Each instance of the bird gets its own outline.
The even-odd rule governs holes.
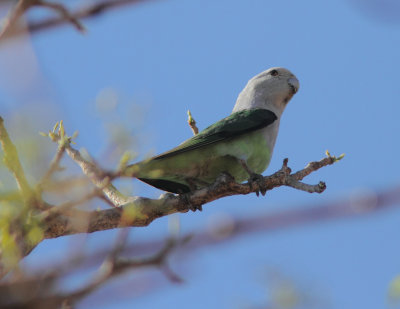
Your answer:
[[[262,188],[262,173],[266,170],[270,162],[277,136],[282,114],[290,100],[299,89],[299,81],[289,70],[281,67],[273,67],[251,78],[238,96],[232,112],[229,116],[218,121],[174,148],[158,155],[128,166],[125,171],[125,176],[134,177],[152,186],[167,192],[178,194],[186,194],[213,184],[222,173],[227,173],[239,183],[247,180],[251,183],[259,182],[260,192],[264,195],[266,190]]]

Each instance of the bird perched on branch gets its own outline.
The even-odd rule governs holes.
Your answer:
[[[287,104],[299,88],[299,81],[290,71],[284,68],[276,67],[267,70],[250,79],[245,87],[239,95],[231,115],[215,123],[171,150],[127,167],[124,176],[133,176],[144,182],[162,190],[180,194],[189,192],[212,184],[221,173],[229,173],[238,182],[249,180],[251,184],[255,182],[259,183],[260,191],[264,195],[261,173],[268,167],[274,147],[278,132],[281,116]]]

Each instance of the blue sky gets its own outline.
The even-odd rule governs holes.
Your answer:
[[[223,199],[205,206],[203,213],[180,214],[183,231],[203,230],[210,219],[219,214],[243,217],[312,205],[399,185],[398,173],[400,148],[397,136],[400,131],[398,94],[400,41],[399,5],[392,1],[340,1],[233,1],[168,0],[150,2],[114,11],[92,20],[84,21],[89,33],[82,36],[69,26],[41,33],[21,42],[11,42],[0,47],[0,110],[4,117],[27,113],[36,130],[44,131],[61,118],[69,131],[79,130],[78,146],[86,148],[95,158],[103,157],[110,128],[127,127],[140,157],[165,151],[191,136],[186,120],[186,110],[191,110],[201,129],[229,114],[240,91],[252,76],[272,66],[285,66],[300,79],[300,90],[292,100],[284,114],[272,162],[266,173],[271,173],[279,168],[283,158],[289,157],[289,166],[298,170],[311,160],[320,159],[327,148],[334,154],[346,153],[345,159],[310,176],[308,182],[327,181],[328,189],[321,195],[312,195],[286,188],[275,189],[264,198],[249,196]],[[193,270],[188,273],[185,285],[165,287],[148,296],[118,302],[119,309],[135,304],[141,308],[167,307],[172,306],[198,308],[239,307],[248,304],[261,304],[269,299],[270,291],[259,275],[263,269],[274,269],[286,275],[314,297],[322,300],[325,308],[385,308],[388,284],[400,271],[400,251],[396,242],[400,229],[400,209],[392,210],[360,218],[320,223],[243,237],[234,242],[197,251],[181,267]],[[77,236],[63,239],[46,241],[35,250],[30,259],[38,260],[64,252]],[[164,237],[167,231],[167,219],[163,218],[144,229],[134,230],[132,240],[144,241],[150,237]],[[117,95],[118,103],[116,109],[99,112],[96,103],[102,95],[108,98]],[[157,196],[160,192],[136,182],[123,184],[141,195]],[[114,231],[89,236],[93,246],[114,239]],[[115,303],[104,303],[104,308],[114,308]],[[43,13],[38,10],[30,17],[37,18]],[[112,162],[104,158],[103,164],[111,166]]]

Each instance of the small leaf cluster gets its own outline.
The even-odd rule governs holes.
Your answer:
[[[47,133],[41,132],[40,131],[40,135],[47,137],[48,137],[54,142],[58,142],[59,146],[64,146],[70,144],[70,143],[75,144],[74,140],[78,135],[78,131],[75,131],[72,136],[68,136],[66,133],[65,128],[63,123],[63,119],[55,124],[52,130]]]

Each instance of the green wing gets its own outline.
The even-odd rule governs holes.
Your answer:
[[[154,157],[151,159],[156,160],[163,159],[206,146],[251,132],[265,127],[273,123],[278,118],[272,111],[264,109],[253,109],[251,110],[245,110],[234,113],[212,125],[205,129],[195,136],[189,139],[177,147],[169,151]]]

